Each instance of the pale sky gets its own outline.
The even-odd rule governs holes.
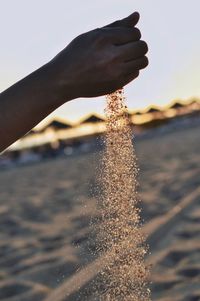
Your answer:
[[[75,37],[79,34],[88,31],[129,15],[136,10],[140,12],[141,18],[138,26],[142,32],[143,39],[149,43],[149,64],[148,69],[142,71],[139,78],[125,87],[128,107],[132,109],[143,108],[151,104],[164,105],[174,99],[185,99],[195,96],[200,97],[200,0],[169,0],[165,1],[157,0],[103,0],[99,1],[93,0],[75,0],[71,1],[65,0],[0,0],[0,9],[1,13],[0,22],[1,51],[0,56],[0,91],[2,91],[48,61],[61,50]],[[105,104],[105,97],[91,99],[82,99],[74,100],[64,105],[54,112],[53,115],[64,117],[72,121],[92,111],[102,114]]]

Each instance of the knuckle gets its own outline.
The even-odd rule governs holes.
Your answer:
[[[148,46],[146,42],[144,41],[140,41],[140,46],[143,52],[146,53],[148,52]]]
[[[134,36],[137,37],[135,38],[139,40],[141,37],[141,33],[139,29],[138,28],[134,28]]]
[[[121,23],[121,20],[118,20],[112,23],[112,27],[120,27]]]
[[[149,62],[148,58],[145,56],[144,57],[142,61],[142,67],[144,68],[148,66]]]
[[[149,60],[148,57],[145,56],[146,62],[146,66],[150,65],[149,64]]]
[[[104,43],[107,37],[106,36],[105,30],[102,28],[97,28],[94,33],[96,43],[99,44]]]

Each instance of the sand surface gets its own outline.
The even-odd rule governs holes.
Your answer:
[[[53,160],[0,172],[0,293],[0,301],[42,301],[63,283],[67,281],[75,272],[94,260],[88,249],[88,238],[91,232],[89,225],[91,216],[95,216],[96,210],[95,191],[91,191],[95,182],[94,173],[99,154],[90,153],[77,156]],[[200,127],[180,130],[161,135],[155,134],[151,138],[137,139],[136,147],[140,168],[140,188],[144,220],[149,222],[168,212],[185,197],[193,193],[200,185],[200,142],[199,137]],[[152,282],[153,300],[166,301],[200,301],[200,194],[199,199],[183,216],[179,217],[166,233],[152,247],[151,257],[154,263],[152,274]]]

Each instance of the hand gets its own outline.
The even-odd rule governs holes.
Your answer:
[[[139,39],[142,37],[140,32],[135,26],[139,19],[139,13],[134,13],[126,18],[103,27],[82,34],[77,37],[49,63],[51,69],[57,85],[60,95],[63,99],[63,102],[70,99],[81,97],[94,97],[104,95],[112,92],[124,86],[139,76],[139,70],[145,68],[148,64],[148,60],[145,55],[148,50],[147,44]]]
[[[134,27],[139,19],[139,13],[134,13],[129,17],[81,35],[76,38],[62,51],[52,60],[48,63],[16,83],[0,94],[0,152],[26,133],[49,114],[66,101],[80,97],[93,97],[108,94],[122,87],[137,77],[139,73],[139,70],[147,66],[148,61],[145,55],[147,52],[147,44],[140,40],[141,36],[140,31]]]

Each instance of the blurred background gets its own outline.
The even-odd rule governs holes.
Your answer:
[[[200,4],[197,0],[185,1],[132,1],[77,1],[69,2],[62,0],[8,1],[0,1],[1,7],[0,32],[1,39],[0,74],[0,92],[50,60],[74,38],[81,33],[103,26],[117,19],[121,19],[135,11],[140,11],[141,17],[138,26],[149,46],[149,67],[143,71],[138,79],[125,87],[125,95],[127,99],[128,113],[134,136],[134,140],[140,168],[140,191],[142,202],[142,216],[149,239],[151,253],[148,259],[153,266],[152,273],[152,288],[153,300],[194,301],[200,300],[199,282],[200,278],[200,154],[200,81],[200,41],[198,37]],[[4,152],[0,157],[0,300],[17,301],[50,300],[52,293],[58,290],[56,301],[65,300],[78,300],[78,288],[69,297],[61,297],[60,289],[68,285],[71,277],[94,260],[89,249],[94,242],[91,238],[90,219],[96,215],[95,171],[99,161],[99,157],[104,146],[105,118],[104,113],[105,97],[92,99],[80,99],[72,101],[62,106]],[[85,284],[81,282],[80,288],[84,293],[80,300],[93,300],[88,289],[85,293]]]

